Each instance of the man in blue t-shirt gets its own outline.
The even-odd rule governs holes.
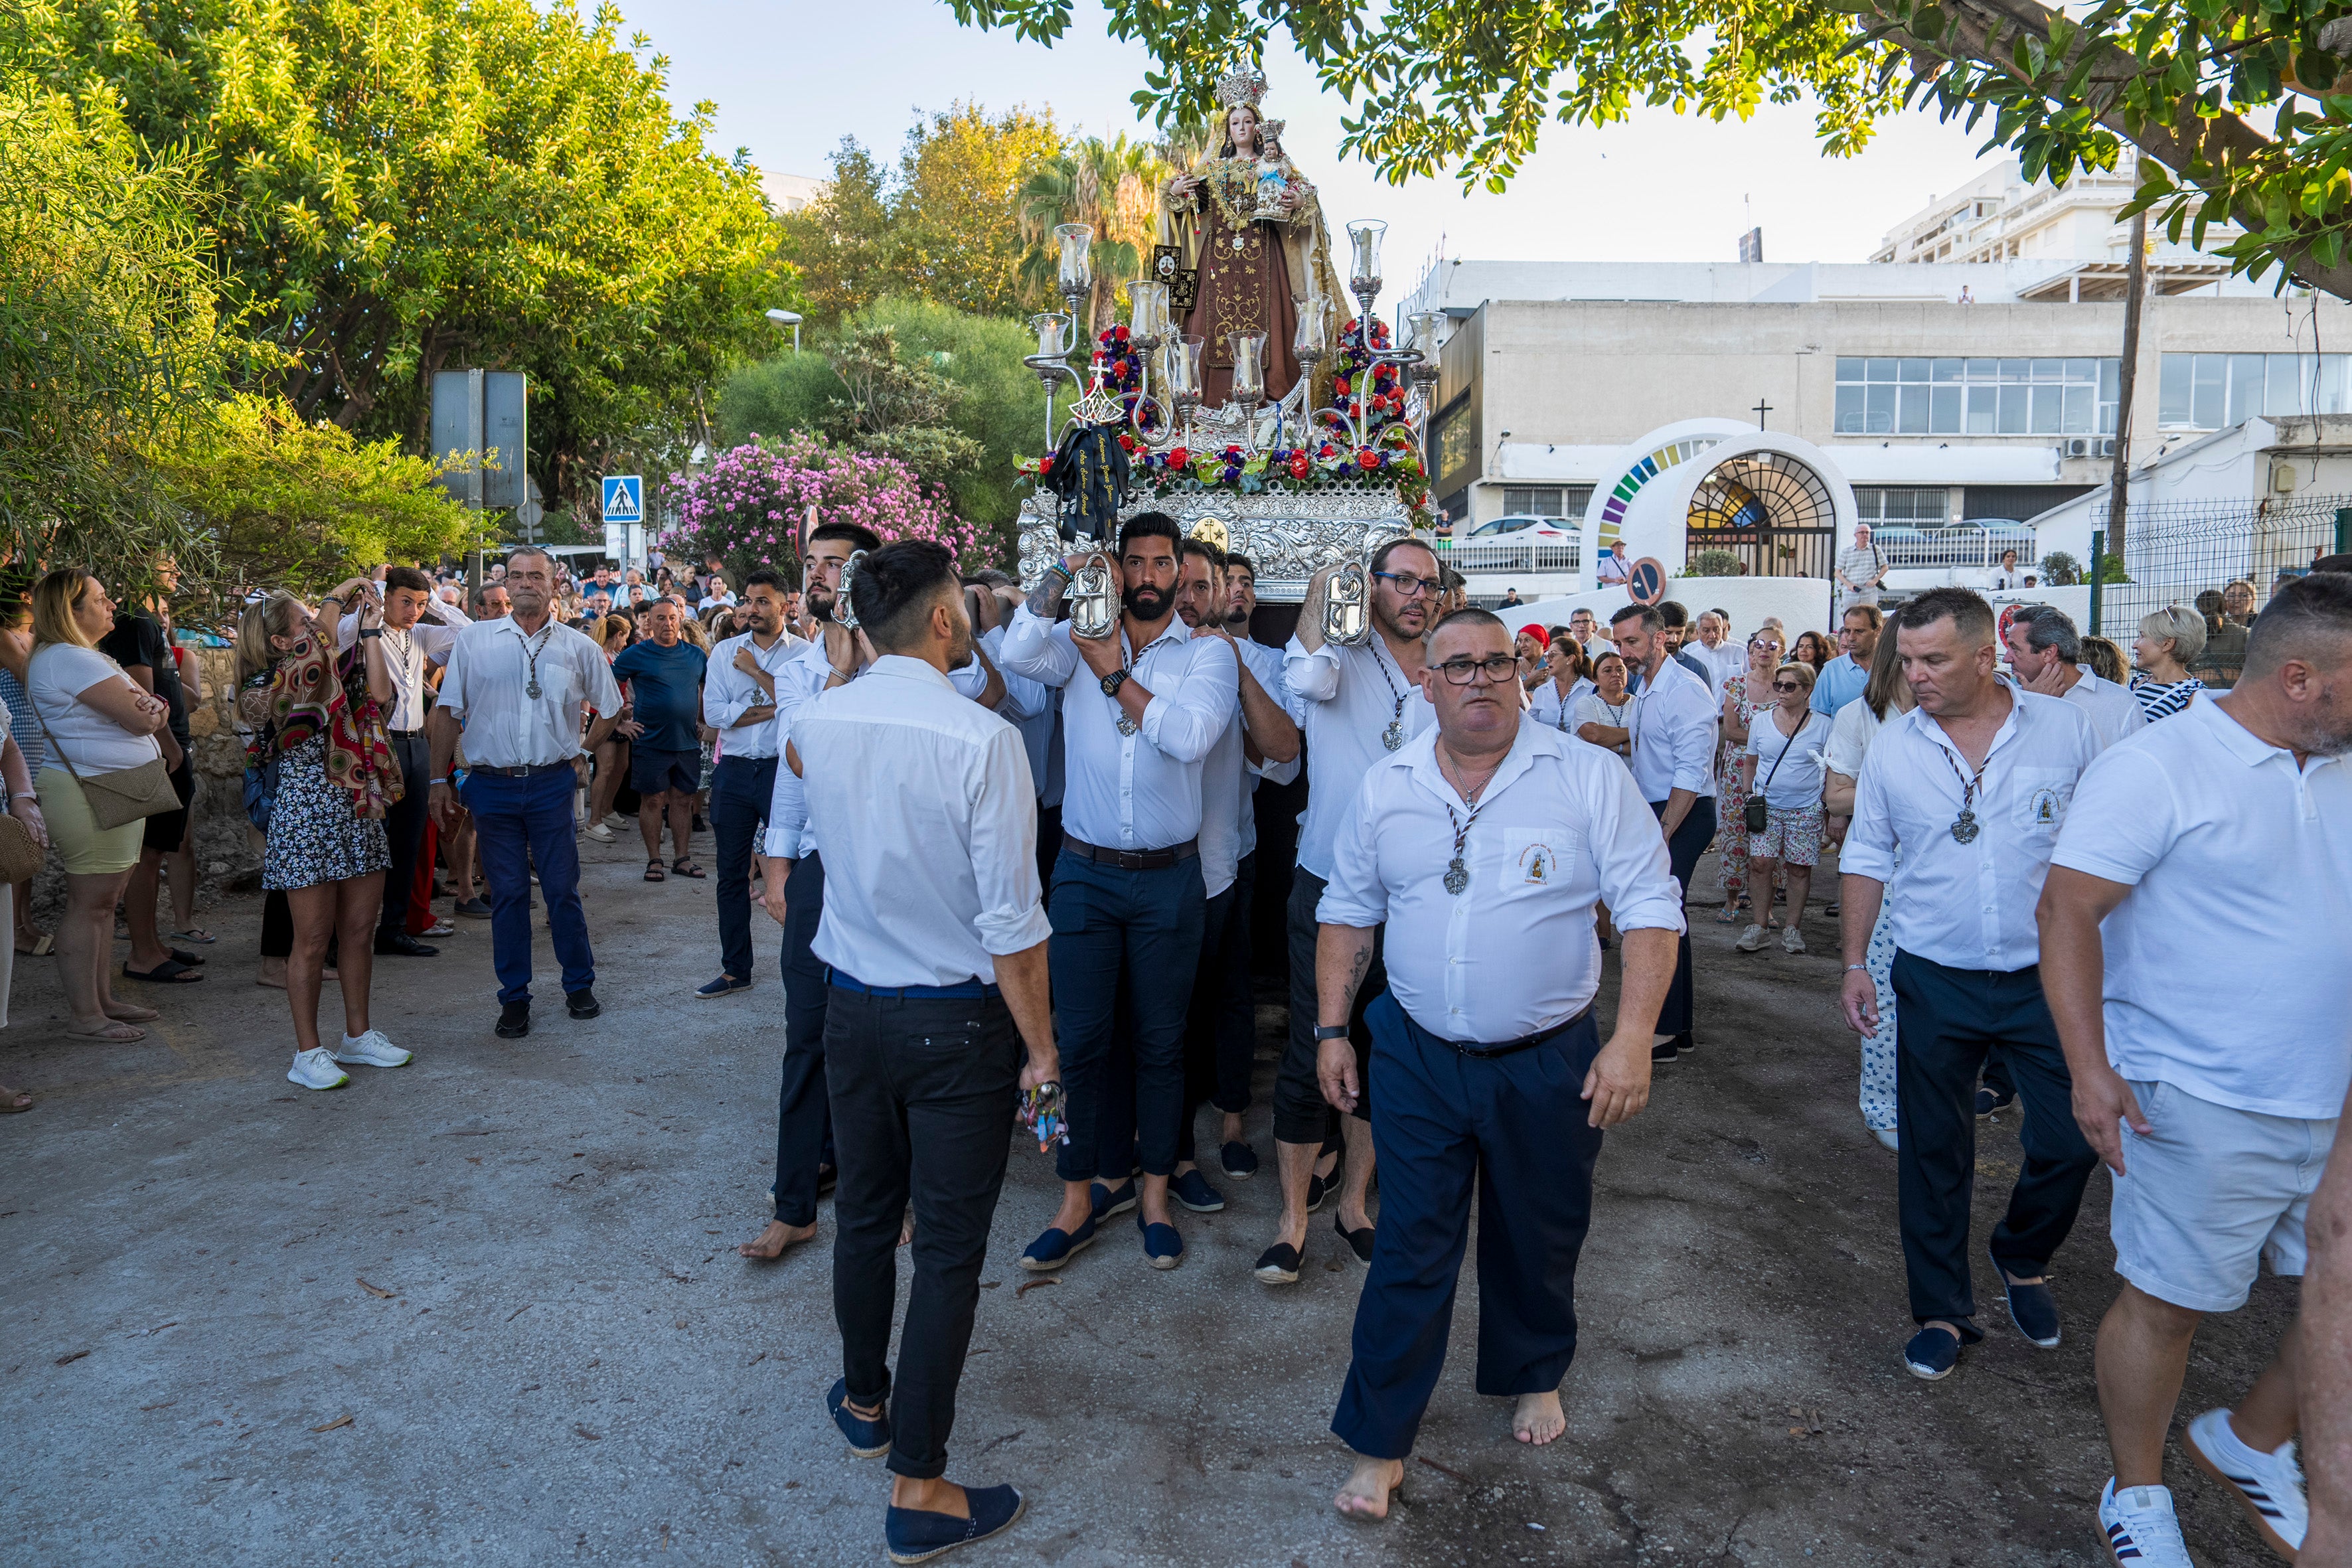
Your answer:
[[[667,598],[650,605],[638,620],[648,639],[629,646],[613,663],[613,675],[628,686],[632,715],[618,728],[632,740],[631,784],[640,795],[639,821],[648,857],[646,881],[667,880],[661,856],[661,831],[666,809],[677,855],[668,870],[698,880],[707,874],[693,860],[688,848],[694,805],[700,780],[700,692],[707,659],[705,652],[681,638],[682,610]]]
[[[1810,704],[1813,710],[1832,717],[1848,703],[1861,696],[1866,688],[1883,623],[1881,613],[1874,605],[1854,605],[1845,609],[1838,639],[1844,652],[1825,665],[1818,674]]]

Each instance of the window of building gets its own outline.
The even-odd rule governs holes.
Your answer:
[[[2119,361],[2111,358],[1839,357],[1836,363],[1836,432],[1842,435],[1973,435],[2046,436],[2115,432],[2119,388]]]
[[[1563,486],[1507,486],[1504,490],[1504,511],[1506,515],[1522,515],[1551,518],[1581,517],[1590,500],[1594,488],[1591,485]]]
[[[1859,521],[1875,525],[1884,522],[1933,527],[1944,525],[1948,517],[1949,490],[1941,488],[1895,487],[1855,487],[1853,491]]]
[[[2161,356],[2158,423],[2160,428],[2217,429],[2237,425],[2250,418],[2352,412],[2352,375],[2347,375],[2352,355],[2274,353],[2166,353]]]

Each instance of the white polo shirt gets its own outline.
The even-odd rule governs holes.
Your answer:
[[[2352,929],[2352,769],[2345,758],[2311,756],[2298,768],[2292,752],[2255,737],[2207,694],[2189,708],[2105,752],[2084,772],[2052,859],[2056,864],[2132,889],[2102,924],[2105,963],[2104,1015],[2108,1060],[2126,1079],[2166,1081],[2204,1100],[2271,1116],[2316,1121],[2336,1118],[2352,1079],[2352,966],[2345,934]]]
[[[953,985],[973,979],[993,983],[995,957],[1024,952],[1050,937],[1035,857],[1036,798],[1020,735],[1007,721],[957,693],[941,673],[920,659],[884,655],[852,682],[808,703],[795,721],[793,744],[809,773],[809,818],[825,868],[824,910],[811,949],[821,961],[870,986]]]
[[[1469,883],[1458,896],[1444,886],[1458,826],[1473,812],[1437,766],[1433,728],[1371,765],[1355,795],[1334,847],[1333,874],[1317,909],[1318,921],[1360,928],[1386,924],[1385,959],[1391,990],[1405,1011],[1426,1030],[1450,1040],[1492,1044],[1521,1038],[1563,1023],[1592,1002],[1601,976],[1593,905],[1604,899],[1620,928],[1683,931],[1682,899],[1658,826],[1631,777],[1611,754],[1523,718],[1512,749],[1482,795],[1462,849]]]
[[[2012,973],[2039,963],[2035,909],[2054,844],[2083,771],[2098,752],[2089,721],[2076,706],[2002,683],[2013,704],[1991,742],[1972,808],[1979,833],[1965,845],[1951,835],[1972,770],[1937,721],[1921,709],[1888,718],[1871,741],[1856,782],[1854,818],[1840,853],[1840,870],[1886,883],[1885,903],[1897,949],[1952,968]]]
[[[1327,880],[1331,874],[1333,846],[1367,770],[1391,755],[1381,738],[1392,721],[1402,721],[1407,744],[1434,724],[1434,711],[1417,682],[1404,676],[1376,631],[1364,644],[1345,647],[1327,641],[1310,654],[1295,635],[1284,651],[1284,680],[1306,741],[1309,792],[1297,842],[1297,867]]]
[[[1717,734],[1716,700],[1702,679],[1670,657],[1632,700],[1630,767],[1645,800],[1654,804],[1666,801],[1675,788],[1685,789],[1698,796],[1712,797],[1716,794],[1713,763]]]

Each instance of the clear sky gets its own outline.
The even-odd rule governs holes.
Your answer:
[[[1855,160],[1822,158],[1806,110],[1763,108],[1750,121],[1718,123],[1650,110],[1608,130],[1549,128],[1537,154],[1504,195],[1464,195],[1450,180],[1419,180],[1401,189],[1379,183],[1366,165],[1337,158],[1343,102],[1315,94],[1310,72],[1286,51],[1268,58],[1268,114],[1287,120],[1284,146],[1320,191],[1331,226],[1363,216],[1389,221],[1387,302],[1392,306],[1436,251],[1473,259],[1736,260],[1738,237],[1753,222],[1764,227],[1767,260],[1862,260],[1893,224],[1982,169],[1972,136],[1919,112],[1885,121],[1870,151]],[[958,26],[939,0],[620,0],[625,17],[670,59],[673,102],[715,101],[719,151],[743,146],[764,171],[825,177],[828,154],[846,134],[894,158],[915,115],[961,100],[1051,108],[1062,124],[1101,134],[1145,131],[1129,102],[1148,64],[1141,49],[1104,37],[1098,6],[1083,0],[1071,35],[1051,49]]]

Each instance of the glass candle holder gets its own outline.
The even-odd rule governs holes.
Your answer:
[[[1227,339],[1233,360],[1232,395],[1238,401],[1254,402],[1262,400],[1265,395],[1265,353],[1268,335],[1261,331],[1228,333]]]
[[[1092,287],[1092,278],[1090,248],[1094,235],[1093,226],[1080,224],[1062,224],[1053,230],[1058,245],[1058,279],[1060,289],[1065,292],[1083,291]]]
[[[1439,352],[1437,333],[1444,317],[1441,311],[1419,311],[1409,313],[1405,319],[1408,333],[1406,347],[1421,353],[1425,362],[1433,363]]]
[[[1171,339],[1167,346],[1166,376],[1171,395],[1176,397],[1198,399],[1202,391],[1202,359],[1205,340],[1199,336],[1181,336]]]
[[[1068,350],[1066,333],[1069,319],[1060,313],[1045,312],[1032,317],[1030,324],[1038,335],[1036,357],[1044,359],[1060,359],[1067,357]]]
[[[1130,306],[1130,336],[1137,340],[1156,340],[1166,336],[1168,321],[1168,289],[1165,284],[1138,280],[1129,285]]]
[[[1360,292],[1377,292],[1382,282],[1380,249],[1386,227],[1385,222],[1378,220],[1356,220],[1346,226],[1352,249],[1348,284],[1351,289]]]
[[[1323,357],[1328,351],[1327,309],[1319,295],[1310,295],[1306,307],[1299,314],[1293,345],[1295,353],[1302,360]]]

